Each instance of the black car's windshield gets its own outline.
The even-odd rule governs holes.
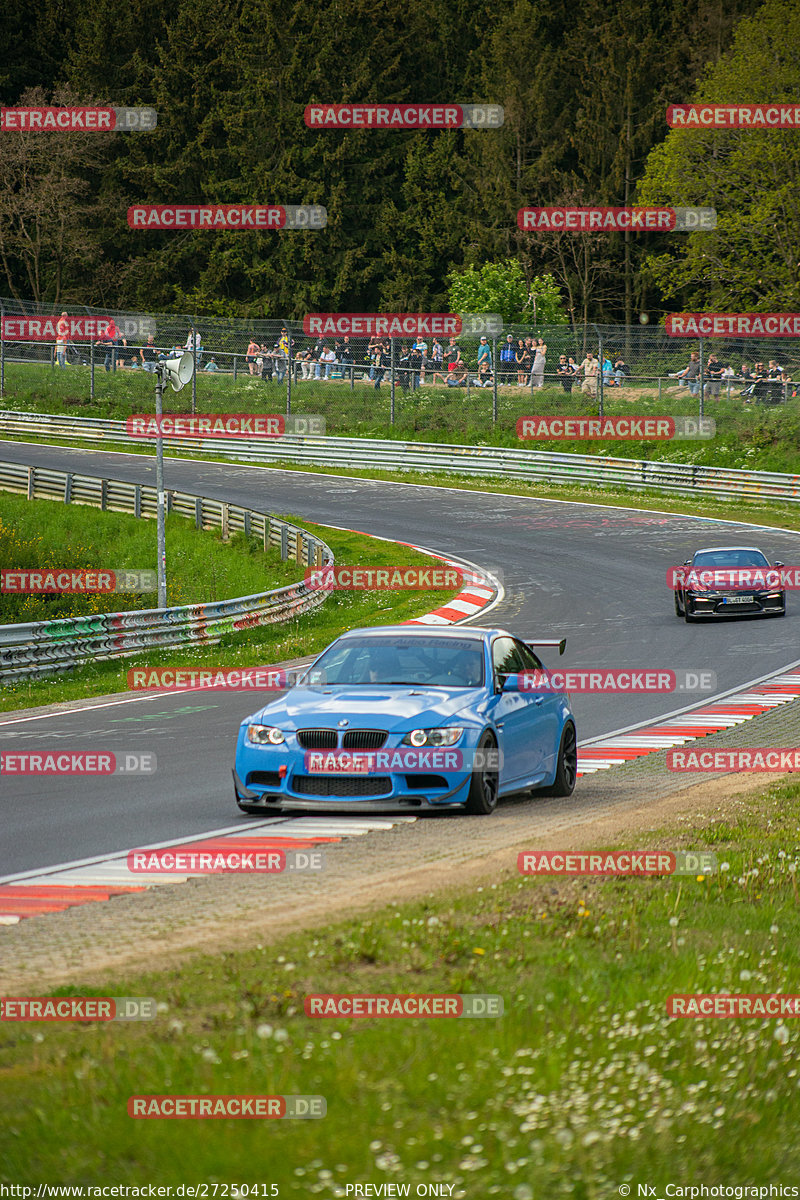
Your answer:
[[[737,549],[728,550],[722,549],[697,552],[692,561],[692,566],[705,568],[752,567],[760,567],[769,566],[768,559],[759,550]]]
[[[484,683],[484,651],[482,641],[474,639],[422,637],[373,637],[366,638],[349,638],[333,646],[318,659],[310,670],[305,682],[312,685],[318,683],[337,685],[357,684],[394,686],[413,685],[452,687],[477,687]]]

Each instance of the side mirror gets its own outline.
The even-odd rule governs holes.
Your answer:
[[[781,561],[776,560],[773,564],[774,567],[781,568],[785,566],[785,563]]]
[[[500,692],[509,692],[513,693],[523,691],[522,684],[523,676],[517,673],[513,673],[500,677]]]

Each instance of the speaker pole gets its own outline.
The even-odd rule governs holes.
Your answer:
[[[163,443],[161,426],[163,411],[162,403],[164,382],[162,365],[158,363],[156,371],[156,416],[157,422],[156,455],[157,524],[157,585],[158,591],[157,607],[164,610],[167,606],[165,529],[165,505]]]

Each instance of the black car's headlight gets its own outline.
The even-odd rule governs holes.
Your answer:
[[[285,743],[285,735],[283,731],[275,727],[261,724],[251,724],[247,727],[246,740],[252,744],[257,745],[279,745]]]
[[[464,731],[462,727],[444,727],[446,728],[416,729],[406,734],[402,740],[402,745],[409,745],[419,748],[424,746],[447,747],[454,745],[462,735]]]

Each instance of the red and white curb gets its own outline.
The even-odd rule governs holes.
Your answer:
[[[163,885],[185,883],[190,877],[209,877],[207,872],[170,873],[148,873],[130,870],[127,864],[129,850],[0,878],[0,925],[14,925],[24,918],[60,911],[89,903],[105,901],[113,896],[141,892]],[[337,821],[309,816],[290,818],[275,817],[251,822],[243,829],[241,824],[182,839],[132,849],[151,851],[170,849],[216,853],[231,851],[263,853],[273,850],[293,851],[333,844],[417,820],[414,816],[399,815],[391,818],[374,817],[349,818]]]
[[[405,624],[424,625],[446,625],[460,622],[477,615],[502,597],[502,586],[488,574],[465,570],[461,564],[449,559],[441,558],[442,563],[461,570],[465,586],[459,594],[444,605],[420,617],[410,620]]]
[[[418,545],[388,538],[358,530],[348,529],[344,531],[359,535],[404,546],[429,556],[461,572],[465,585],[461,592],[446,604],[430,612],[403,623],[418,625],[446,625],[462,622],[475,616],[484,610],[493,607],[503,599],[505,592],[501,582],[489,571],[483,571],[473,563],[469,563],[465,560],[455,560]],[[325,526],[329,528],[344,528],[333,526]]]
[[[583,744],[578,749],[578,777],[584,776],[710,735],[743,723],[800,697],[800,672],[790,671],[770,677],[746,690],[729,694],[710,704],[692,709],[657,722]]]

